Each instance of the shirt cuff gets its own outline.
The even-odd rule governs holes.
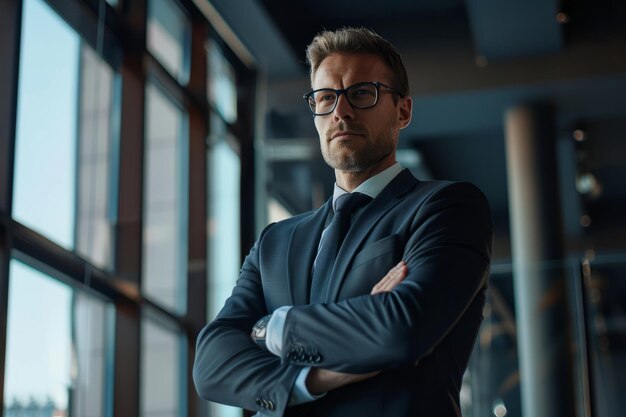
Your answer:
[[[280,357],[282,353],[282,341],[284,329],[287,313],[293,306],[284,306],[275,310],[267,324],[266,333],[266,338],[265,343],[268,350],[275,355]]]
[[[292,389],[288,404],[289,406],[293,406],[313,401],[323,397],[327,393],[323,393],[319,395],[314,395],[309,392],[306,386],[306,380],[310,370],[311,370],[311,367],[307,367],[302,369],[301,369],[296,379]]]

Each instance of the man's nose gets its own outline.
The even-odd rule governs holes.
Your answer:
[[[354,118],[354,109],[349,102],[345,93],[341,94],[337,97],[337,104],[335,109],[333,113],[335,118],[339,119]]]

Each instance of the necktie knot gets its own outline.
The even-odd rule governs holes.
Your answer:
[[[335,212],[337,213],[341,211],[347,214],[351,214],[371,201],[372,199],[371,197],[359,192],[352,193],[347,193],[342,195],[338,197],[335,203]]]

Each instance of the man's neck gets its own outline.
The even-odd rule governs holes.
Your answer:
[[[379,164],[361,172],[350,172],[335,170],[336,181],[337,185],[346,191],[351,192],[368,179],[376,175],[395,164],[395,159],[391,159],[383,164]]]

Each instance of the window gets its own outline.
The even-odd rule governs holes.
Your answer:
[[[24,5],[20,64],[15,166],[13,218],[66,248],[77,251],[101,267],[112,267],[112,251],[115,192],[112,180],[116,165],[115,142],[117,138],[119,111],[116,90],[116,73],[90,47],[86,46],[72,29],[41,0],[25,0]]]
[[[187,391],[186,384],[186,341],[181,333],[173,323],[169,326],[168,319],[148,313],[144,313],[142,320],[141,349],[141,417],[181,417],[186,416],[185,397]]]
[[[172,101],[154,84],[148,84],[146,91],[146,133],[144,167],[144,175],[143,274],[142,287],[144,294],[165,307],[182,314],[186,311],[187,240],[187,226],[188,148],[186,140],[187,119],[182,110]]]
[[[189,77],[189,56],[191,25],[190,21],[178,4],[169,0],[148,0],[147,46],[150,51],[169,73],[182,84],[186,84]]]
[[[43,234],[67,248],[73,248],[75,204],[74,186],[75,178],[77,108],[79,56],[79,37],[41,0],[26,0],[24,4],[19,82],[18,114],[17,119],[13,218]]]
[[[119,80],[112,71],[95,53],[91,48],[81,47],[79,139],[77,154],[77,181],[76,249],[80,254],[89,258],[99,267],[113,266],[113,227],[116,221],[116,200],[117,158],[119,123]]]
[[[237,88],[235,72],[232,66],[224,56],[222,50],[215,41],[210,41],[207,48],[208,60],[208,80],[207,84],[209,101],[226,122],[232,124],[237,121]]]
[[[5,384],[4,394],[6,415],[26,415],[26,410],[39,413],[27,415],[40,415],[47,410],[54,416],[81,415],[86,417],[109,416],[111,404],[105,400],[110,394],[112,386],[112,353],[114,308],[111,304],[96,297],[93,293],[77,290],[13,258],[10,264],[10,274]]]

